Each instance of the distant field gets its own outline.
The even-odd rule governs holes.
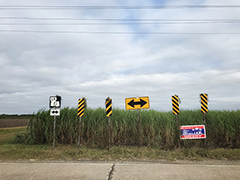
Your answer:
[[[1,114],[0,117],[0,128],[14,127],[27,126],[28,124],[29,119],[30,119],[35,115],[29,114],[20,114],[22,115],[14,114],[9,114],[11,115],[5,114]]]
[[[0,128],[12,127],[27,126],[28,122],[29,119],[0,119]]]

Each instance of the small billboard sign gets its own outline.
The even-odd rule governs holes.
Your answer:
[[[202,139],[206,138],[206,134],[205,125],[189,125],[187,126],[182,126],[180,127],[181,133],[180,139]]]

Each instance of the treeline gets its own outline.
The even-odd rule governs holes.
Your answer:
[[[0,119],[29,119],[33,117],[35,115],[33,114],[19,114],[21,115],[17,114],[0,114]]]
[[[164,148],[173,148],[178,146],[183,147],[205,147],[205,140],[179,140],[179,133],[176,129],[175,115],[171,112],[161,112],[154,110],[140,110],[141,128],[140,127],[141,143],[144,146]],[[235,111],[209,111],[206,115],[207,125],[206,123],[207,147],[212,148],[222,147],[233,148],[240,148],[240,110]],[[81,145],[90,147],[103,148],[108,147],[108,120],[105,114],[105,109],[100,108],[96,109],[87,108],[82,118],[81,137]],[[130,111],[118,109],[113,109],[113,113],[111,117],[111,145],[139,145],[139,138],[137,111],[131,110]],[[27,133],[19,135],[16,137],[19,142],[30,144],[35,144],[52,143],[53,139],[53,121],[54,117],[50,116],[50,110],[40,110],[30,119]],[[61,109],[60,116],[56,116],[56,142],[63,144],[78,144],[79,121],[76,108],[67,108],[69,107]],[[199,125],[203,124],[203,114],[198,110],[182,110],[179,116],[179,121],[180,125]]]

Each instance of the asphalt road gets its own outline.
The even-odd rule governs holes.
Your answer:
[[[96,163],[82,162],[17,162],[11,163],[1,162],[0,165],[0,179],[3,180],[38,180],[42,179],[47,180],[67,180],[76,180],[74,179],[83,180],[131,180],[135,179],[140,180],[144,180],[148,179],[155,180],[198,180],[202,179],[207,180],[240,180],[240,164],[217,164],[213,165],[200,163],[182,163],[175,164],[161,163],[152,163],[122,162],[114,162],[104,163],[98,162]]]

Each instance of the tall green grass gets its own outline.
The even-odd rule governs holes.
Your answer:
[[[176,130],[176,126],[175,115],[171,112],[161,112],[154,110],[140,110],[141,126],[141,131],[140,129],[142,145],[151,147],[170,148],[176,148],[179,137],[179,131]],[[206,115],[207,123],[206,127],[207,137],[207,146],[212,148],[217,147],[240,148],[240,110],[235,111],[209,111]],[[108,120],[105,114],[105,109],[100,108],[96,109],[86,108],[84,115],[82,118],[81,144],[89,147],[106,148],[108,145]],[[113,114],[111,117],[111,141],[113,145],[139,145],[139,137],[137,125],[137,111],[130,111],[118,109],[113,109]],[[54,117],[50,116],[49,110],[39,110],[31,120],[30,120],[27,133],[22,138],[21,142],[35,144],[52,143],[53,133],[53,123]],[[62,109],[59,117],[56,117],[56,142],[63,144],[77,144],[78,140],[78,126],[79,120],[77,116],[77,108],[71,108],[67,107]],[[179,125],[190,125],[203,124],[203,115],[200,110],[183,110],[179,115]],[[185,148],[196,147],[204,147],[204,140],[180,140],[180,146]]]

